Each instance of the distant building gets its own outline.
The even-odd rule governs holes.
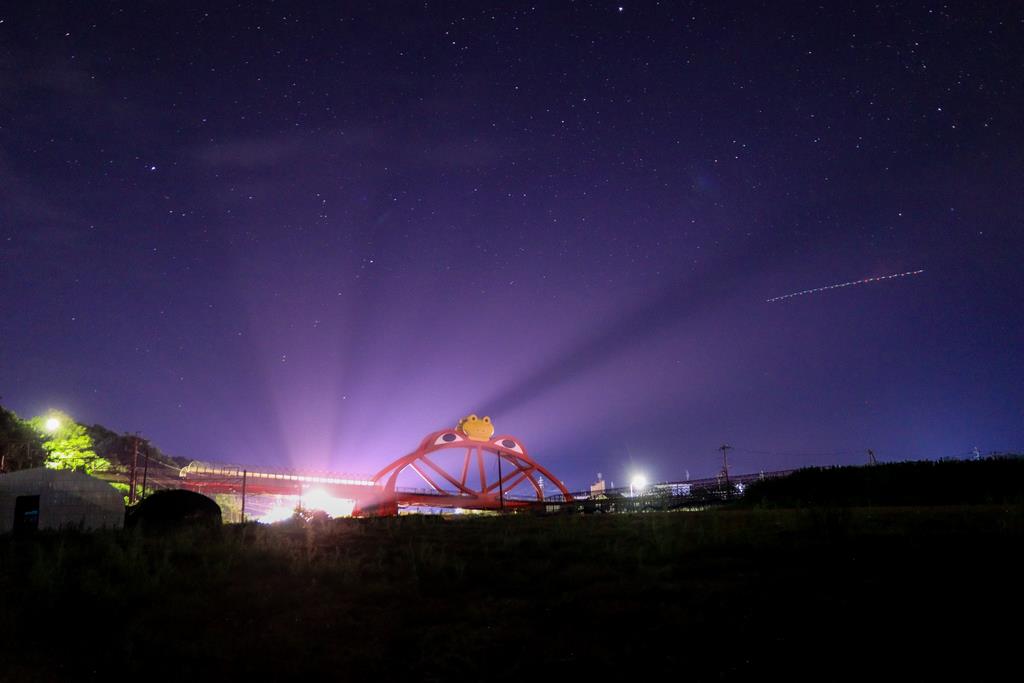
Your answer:
[[[602,473],[598,473],[596,482],[590,486],[590,491],[592,496],[602,495],[606,493],[607,488],[606,483],[601,474]]]
[[[672,496],[687,496],[691,495],[691,484],[687,483],[674,483],[669,485],[669,491]]]
[[[42,468],[34,468],[0,475],[0,533],[46,529],[74,528],[79,529],[123,528],[125,509],[123,495],[108,483],[80,472]]]

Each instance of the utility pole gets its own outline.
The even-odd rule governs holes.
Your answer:
[[[139,439],[137,435],[130,437],[132,440],[132,455],[129,478],[129,505],[134,504],[137,500],[137,466]]]
[[[504,510],[503,487],[502,482],[502,458],[499,452],[498,456],[498,478],[499,498],[500,510],[503,514]]]
[[[869,448],[868,450],[867,448],[868,464],[871,466],[877,465],[875,454],[873,450]]]
[[[145,451],[145,456],[143,476],[142,489],[141,495],[144,497],[146,496],[146,492],[148,473],[149,453],[148,442]]]
[[[728,450],[732,450],[734,448],[726,444],[722,444],[718,449],[722,452],[723,463],[723,467],[722,471],[724,476],[727,491],[730,485],[729,478],[729,471],[727,457]]]
[[[243,524],[245,520],[246,485],[247,481],[247,470],[243,470],[242,484],[241,499],[241,503],[240,520]]]
[[[23,469],[32,467],[36,465],[33,443],[29,441],[11,441],[4,443],[0,443],[0,473],[6,472],[12,468],[15,470]]]

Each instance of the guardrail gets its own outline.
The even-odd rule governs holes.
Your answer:
[[[598,491],[585,490],[571,493],[574,500],[588,500],[599,496],[610,497],[635,497],[659,495],[685,496],[696,490],[723,489],[726,485],[725,477],[720,476],[693,480],[662,482],[648,485],[641,490],[632,489],[628,486],[611,488]],[[727,483],[734,488],[738,484],[744,486],[757,480],[787,476],[796,470],[790,469],[781,471],[763,472],[750,474],[730,475]],[[545,502],[558,503],[566,502],[562,493],[545,497]]]

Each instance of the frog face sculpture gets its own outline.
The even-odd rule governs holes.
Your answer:
[[[459,421],[457,429],[461,430],[470,440],[479,441],[488,441],[493,435],[495,430],[489,416],[485,416],[481,418],[474,414],[472,414]]]

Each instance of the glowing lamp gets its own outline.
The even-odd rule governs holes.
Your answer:
[[[641,491],[647,486],[648,482],[646,478],[643,474],[635,474],[630,481],[630,495],[632,496]]]

